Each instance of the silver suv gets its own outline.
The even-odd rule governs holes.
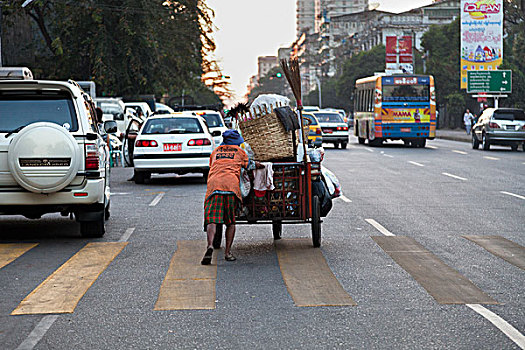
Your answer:
[[[525,114],[523,110],[511,108],[487,108],[482,114],[472,128],[472,145],[473,149],[478,149],[481,143],[483,150],[489,150],[491,145],[499,145],[510,146],[513,151],[517,150],[520,143],[525,152]]]
[[[37,219],[47,213],[60,212],[64,217],[73,214],[80,225],[80,235],[87,237],[101,237],[105,232],[105,222],[109,217],[110,198],[109,179],[109,153],[107,145],[100,132],[93,103],[90,97],[74,82],[45,81],[20,78],[16,80],[16,68],[7,77],[0,75],[0,214],[13,215],[23,215],[28,218]],[[117,126],[113,120],[102,125],[107,133],[116,132]]]

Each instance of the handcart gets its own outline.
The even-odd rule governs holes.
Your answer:
[[[321,181],[321,166],[320,161],[313,161],[307,158],[305,129],[309,128],[303,123],[302,112],[299,66],[296,60],[291,61],[281,60],[281,66],[291,86],[295,96],[299,113],[299,122],[293,132],[286,132],[283,125],[275,115],[273,107],[260,112],[270,118],[256,118],[250,114],[240,125],[243,136],[256,152],[256,143],[265,143],[260,145],[258,154],[265,154],[265,161],[271,161],[273,169],[273,181],[275,189],[266,191],[261,197],[256,196],[253,190],[243,201],[242,209],[236,217],[236,224],[271,224],[274,239],[281,239],[283,224],[311,224],[313,247],[320,247],[321,241],[321,207],[320,198],[314,194],[312,181]],[[213,244],[214,248],[219,248],[222,238],[222,225],[218,225]],[[276,149],[283,150],[288,159],[284,160],[273,160]],[[300,162],[297,156],[299,147],[303,152],[303,156]],[[298,139],[303,142],[296,143],[296,131],[301,135]],[[269,144],[278,145],[273,147]]]

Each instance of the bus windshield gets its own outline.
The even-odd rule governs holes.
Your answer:
[[[383,102],[425,102],[429,101],[430,95],[430,89],[429,85],[384,85],[383,88]]]

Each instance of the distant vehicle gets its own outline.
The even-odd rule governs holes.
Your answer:
[[[219,130],[210,133],[202,117],[186,112],[181,112],[173,114],[154,116],[147,119],[137,136],[133,153],[134,173],[134,182],[140,185],[150,178],[152,173],[174,173],[182,175],[189,173],[202,173],[206,180],[209,170],[209,158],[215,146],[213,137],[221,135]]]
[[[309,146],[318,147],[322,147],[322,132],[321,128],[317,119],[313,114],[309,113],[303,113],[303,119],[308,123],[309,127],[308,140],[308,144]]]
[[[77,81],[77,82],[82,89],[83,90],[93,99],[97,98],[96,97],[96,87],[95,82],[91,81]]]
[[[319,111],[320,109],[319,107],[315,106],[303,106],[303,112],[312,112]]]
[[[344,121],[348,126],[348,120],[346,112],[342,109],[329,108],[325,108],[321,110],[333,111],[338,112],[340,114]]]
[[[341,148],[346,149],[349,140],[348,125],[344,122],[342,118],[338,112],[322,111],[317,112],[313,112],[318,121],[322,131],[322,143],[332,143],[336,149],[341,145]]]
[[[160,114],[168,114],[175,113],[175,111],[170,107],[169,106],[162,103],[156,102],[155,105],[156,105],[156,109],[154,113],[157,115]]]
[[[140,114],[142,115],[143,119],[145,119],[152,115],[153,113],[148,103],[144,102],[140,102],[136,101],[138,102],[126,102],[124,103],[126,108],[134,108],[138,113],[140,109]]]
[[[220,113],[216,111],[208,110],[200,110],[198,111],[193,111],[192,113],[198,116],[203,117],[210,131],[211,132],[218,131],[221,133],[213,138],[217,146],[222,143],[222,133],[228,129]]]
[[[497,145],[510,146],[513,151],[517,150],[520,143],[524,152],[525,150],[525,113],[523,109],[503,108],[486,108],[472,129],[472,149],[478,149],[481,143],[483,150],[489,150],[491,145]]]
[[[415,147],[425,147],[427,139],[434,139],[436,128],[436,105],[434,83],[434,78],[429,75],[393,75],[389,76],[374,76],[357,80],[354,101],[354,135],[358,137],[359,144],[364,144],[367,139],[370,146],[380,145],[386,140],[403,140],[405,144]]]
[[[121,99],[117,98],[96,98],[95,100],[96,106],[102,109],[103,113],[103,121],[114,120],[117,124],[118,129],[117,136],[121,139],[123,139],[128,125],[130,121],[132,116],[130,112],[126,112],[124,103]]]

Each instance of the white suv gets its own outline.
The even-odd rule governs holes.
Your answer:
[[[46,213],[60,212],[64,217],[73,213],[80,226],[81,235],[87,237],[101,237],[105,232],[105,222],[109,217],[110,192],[109,187],[109,152],[105,141],[99,132],[94,105],[90,97],[74,82],[45,81],[28,79],[14,79],[11,73],[6,81],[0,73],[0,214],[11,215],[22,215],[36,220]],[[116,132],[116,122],[110,121],[103,124],[105,131],[109,133]]]

